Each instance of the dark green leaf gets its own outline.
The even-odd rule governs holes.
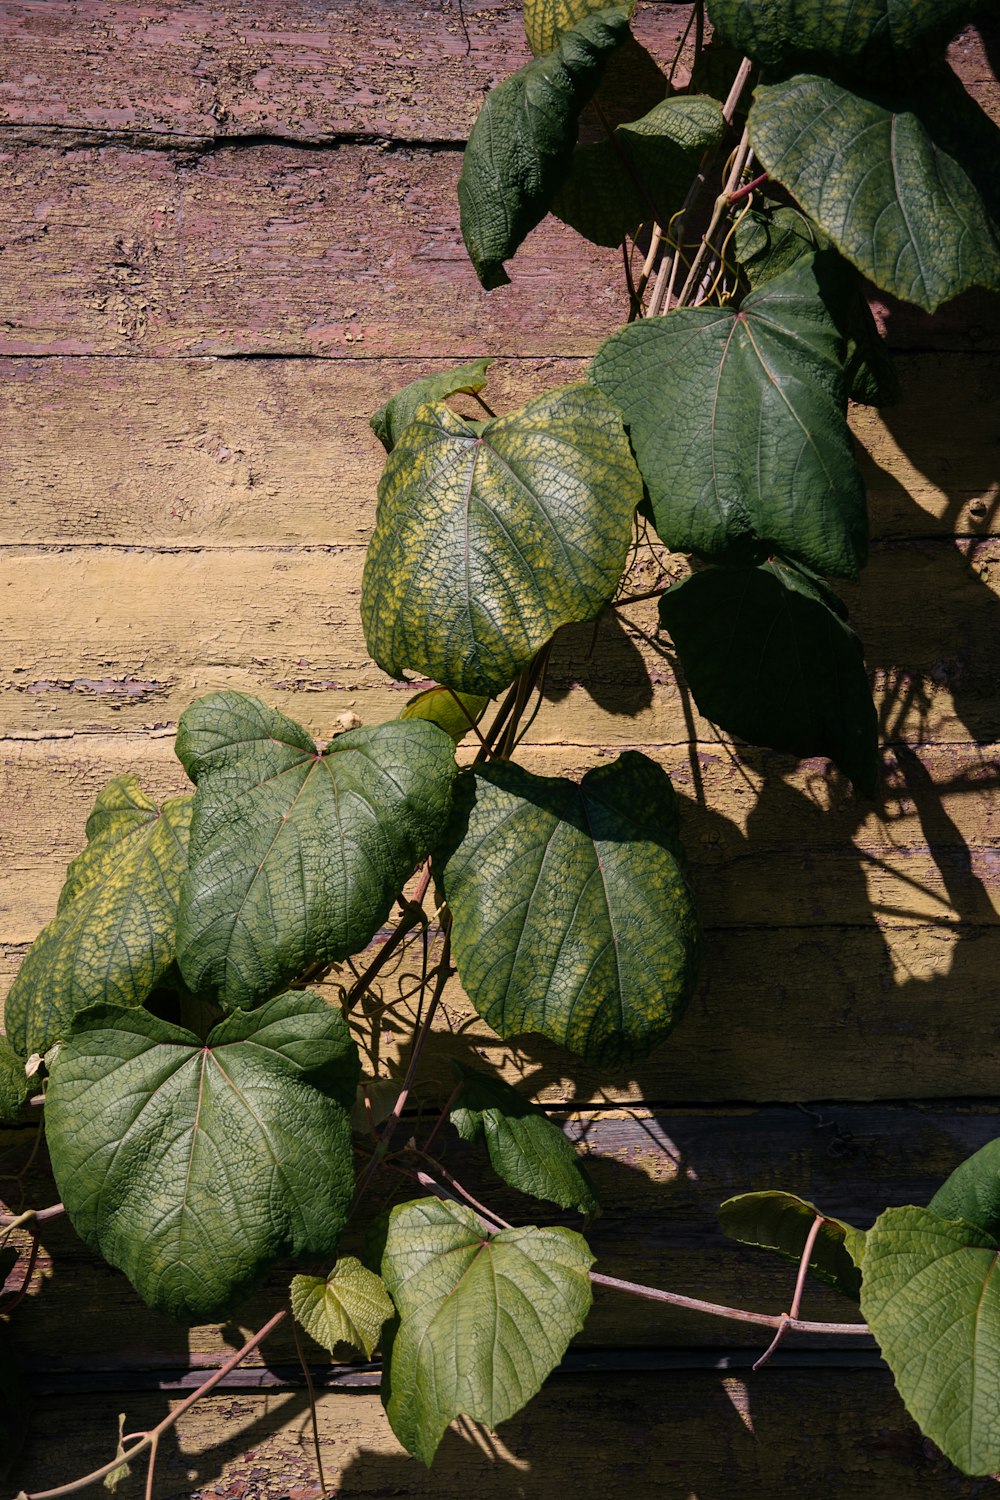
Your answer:
[[[866,1234],[860,1308],[881,1348],[906,1407],[926,1435],[966,1474],[987,1475],[1000,1470],[1000,1278],[996,1274],[1000,1253],[996,1238],[966,1223],[945,1219],[927,1209],[904,1207],[886,1210]]]
[[[458,188],[463,238],[480,281],[488,289],[510,281],[502,265],[546,214],[551,200],[569,170],[581,109],[599,85],[608,54],[628,36],[628,11],[614,7],[585,15],[577,26],[561,35],[554,51],[545,53],[496,87],[485,100],[466,147]]]
[[[618,331],[598,350],[590,378],[620,406],[652,504],[657,532],[669,548],[721,559],[757,541],[835,576],[855,578],[867,555],[866,499],[847,426],[842,337],[822,295],[813,258],[801,258],[791,269],[745,297],[739,313],[727,308],[681,308],[662,317],[640,320]]]
[[[217,1320],[235,1304],[262,1269],[279,1255],[333,1255],[354,1191],[349,1117],[359,1070],[357,1051],[341,1013],[308,992],[289,992],[251,1013],[237,1012],[213,1030],[206,1042],[141,1010],[97,1006],[78,1019],[53,1062],[46,1098],[46,1135],[59,1194],[80,1237],[126,1275],[144,1300],[159,1312],[193,1323]]]
[[[604,246],[618,246],[643,223],[659,222],[664,225],[681,205],[703,153],[720,142],[725,127],[719,102],[708,97],[688,96],[666,99],[640,119],[617,127],[613,139],[577,146],[567,178],[551,202],[551,212],[591,241]]]
[[[793,1262],[800,1263],[811,1228],[820,1212],[815,1205],[794,1195],[778,1191],[766,1191],[745,1194],[726,1200],[717,1211],[721,1227],[728,1236],[743,1243],[771,1250]],[[817,1278],[856,1301],[860,1293],[861,1278],[858,1265],[864,1246],[864,1233],[843,1221],[825,1215],[810,1257],[809,1269]]]
[[[6,1036],[0,1036],[0,1124],[12,1123],[18,1119],[21,1109],[31,1090],[32,1085],[25,1071],[26,1059],[15,1051]]]
[[[460,777],[445,859],[437,865],[453,920],[453,948],[461,981],[478,1012],[504,1038],[536,1031],[597,1063],[614,1063],[649,1052],[677,1022],[696,978],[698,951],[697,922],[682,865],[674,793],[666,772],[645,756],[628,750],[613,763],[590,770],[580,782],[535,776],[510,763],[491,765]]]
[[[483,695],[457,692],[449,688],[435,686],[416,695],[408,702],[399,715],[401,719],[415,718],[429,720],[437,725],[457,743],[470,734],[491,699]]]
[[[590,13],[607,9],[606,0],[524,0],[523,16],[527,38],[532,52],[535,57],[555,49],[562,35],[580,24]],[[636,0],[630,0],[621,7],[630,18],[634,11]]]
[[[589,1215],[598,1211],[598,1202],[577,1154],[564,1133],[544,1112],[499,1078],[453,1064],[463,1087],[452,1107],[451,1119],[462,1138],[471,1142],[484,1138],[494,1171],[508,1184],[532,1196],[553,1201],[561,1207]]]
[[[33,943],[7,998],[4,1024],[13,1047],[20,1053],[44,1052],[67,1028],[78,1011],[96,1002],[141,1006],[174,961],[178,894],[186,864],[192,798],[171,798],[160,808],[146,797],[134,776],[122,776],[109,783],[100,793],[87,824],[88,847],[70,864],[56,915]]]
[[[422,720],[392,721],[338,735],[321,754],[303,728],[253,698],[227,691],[197,700],[181,717],[176,753],[197,786],[191,836],[191,864],[182,891],[177,933],[178,959],[185,980],[194,992],[215,991],[226,1009],[253,1006],[315,963],[337,962],[363,948],[387,916],[402,885],[439,836],[447,818],[455,769],[452,741],[435,725]]]
[[[878,780],[877,717],[867,680],[860,641],[841,616],[842,606],[830,593],[797,571],[774,560],[758,567],[714,569],[693,576],[671,587],[660,599],[660,617],[679,654],[690,689],[702,714],[730,733],[750,742],[805,757],[827,755],[865,794],[873,796]]]
[[[405,427],[413,418],[419,405],[443,401],[456,394],[480,392],[487,383],[487,370],[492,361],[488,358],[481,358],[468,364],[430,375],[411,382],[376,411],[370,421],[371,428],[387,452],[391,452]]]
[[[299,1275],[293,1278],[290,1290],[293,1315],[315,1341],[332,1353],[342,1344],[348,1344],[361,1351],[370,1359],[379,1339],[383,1324],[394,1315],[395,1309],[381,1278],[361,1264],[354,1256],[339,1259],[326,1279],[313,1276]]]
[[[508,684],[562,624],[594,618],[614,593],[628,550],[633,513],[641,495],[641,483],[617,409],[591,385],[565,387],[531,401],[521,412],[489,422],[480,436],[446,406],[422,407],[389,458],[380,483],[377,522],[365,565],[360,608],[368,649],[382,668],[398,677],[407,667],[459,691],[492,695]]]
[[[582,1328],[592,1300],[589,1269],[594,1260],[584,1239],[568,1229],[525,1227],[488,1235],[468,1208],[427,1198],[398,1206],[392,1213],[381,1271],[401,1317],[392,1344],[386,1411],[394,1432],[405,1448],[429,1466],[449,1421],[463,1413],[491,1428],[520,1411],[559,1362],[573,1336]]]
[[[931,311],[971,286],[1000,286],[1000,239],[998,235],[997,163],[1000,159],[1000,133],[952,78],[922,92],[919,103],[905,96],[894,100],[855,92],[829,78],[806,74],[757,89],[749,118],[750,138],[763,167],[788,189],[846,257],[879,288]]]
[[[931,1200],[929,1210],[946,1219],[964,1220],[989,1234],[1000,1236],[1000,1138],[989,1143],[963,1162],[954,1170]]]

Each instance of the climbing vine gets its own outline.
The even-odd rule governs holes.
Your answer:
[[[157,1446],[164,1429],[289,1316],[327,1350],[382,1351],[385,1414],[402,1445],[429,1465],[448,1424],[461,1413],[494,1426],[534,1396],[585,1322],[594,1285],[773,1329],[774,1343],[801,1329],[876,1340],[919,1426],[967,1474],[1000,1470],[1000,1141],[965,1161],[925,1207],[890,1208],[863,1231],[790,1194],[749,1192],[722,1205],[722,1228],[799,1265],[788,1311],[761,1314],[616,1280],[595,1269],[584,1228],[598,1205],[581,1156],[543,1111],[469,1054],[444,1085],[426,1071],[425,1046],[451,975],[500,1038],[537,1034],[606,1069],[625,1065],[665,1042],[696,984],[701,942],[669,775],[633,750],[575,779],[534,775],[515,759],[542,695],[551,643],[561,628],[656,597],[661,628],[700,712],[730,735],[797,756],[826,756],[866,799],[879,784],[877,721],[859,641],[829,580],[856,580],[868,553],[866,498],[847,423],[848,400],[878,405],[899,398],[893,370],[863,295],[865,281],[929,312],[971,286],[1000,286],[996,131],[945,66],[944,46],[977,7],[960,0],[713,0],[692,6],[693,79],[680,90],[668,59],[638,117],[621,111],[651,86],[624,9],[582,0],[524,0],[532,62],[490,92],[469,140],[458,188],[463,238],[483,287],[503,285],[522,239],[551,211],[594,243],[624,251],[629,320],[596,350],[587,377],[498,416],[487,403],[487,359],[413,382],[371,418],[387,454],[360,601],[367,648],[387,674],[432,682],[392,721],[347,729],[323,744],[275,709],[236,691],[207,695],[182,714],[175,750],[194,791],[156,806],[129,775],[101,791],[51,921],[31,947],[7,1000],[0,1105],[10,1119],[35,1095],[61,1203],[7,1218],[6,1234],[61,1212],[152,1308],[188,1323],[223,1319],[278,1257],[321,1260],[329,1273],[295,1275],[288,1305],[157,1429],[125,1437],[104,1468],[39,1500],[115,1474]],[[437,1139],[453,1127],[513,1189],[584,1217],[581,1229],[505,1223],[436,1158]],[[810,1324],[798,1315],[808,1272],[836,1288],[865,1320]],[[402,1077],[381,1054],[383,1031],[412,1016]],[[649,558],[674,561],[649,588]]]

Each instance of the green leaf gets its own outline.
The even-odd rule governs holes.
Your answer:
[[[929,1210],[946,1219],[964,1220],[987,1233],[1000,1236],[1000,1138],[989,1143],[959,1165],[950,1175],[931,1200]]]
[[[564,387],[533,400],[518,413],[489,422],[480,436],[445,405],[422,407],[389,457],[380,483],[377,522],[365,565],[360,606],[368,649],[383,669],[398,677],[407,667],[459,691],[493,696],[514,678],[561,625],[594,618],[612,597],[629,549],[633,513],[641,495],[641,484],[616,407],[590,385]]]
[[[554,50],[563,34],[581,24],[590,14],[607,8],[606,0],[524,0],[523,15],[527,38],[533,55],[537,56]],[[629,0],[621,7],[629,18],[634,13],[636,0]]]
[[[573,1146],[561,1129],[539,1108],[501,1079],[452,1063],[462,1087],[449,1115],[461,1138],[472,1143],[484,1137],[492,1167],[503,1180],[520,1191],[587,1215],[600,1210],[591,1185]]]
[[[803,74],[756,89],[748,127],[755,152],[772,177],[782,183],[860,272],[885,291],[930,311],[972,286],[1000,287],[997,168],[1000,157],[1000,133],[952,77],[922,91],[919,104],[907,97],[866,96],[826,77]]]
[[[141,1006],[174,960],[178,893],[187,863],[187,845],[192,806],[191,797],[170,799],[160,808],[143,794],[134,775],[113,779],[100,793],[87,824],[88,847],[70,864],[55,918],[43,930],[30,948],[6,1000],[5,1027],[14,1049],[24,1055],[44,1051],[62,1035],[80,1010],[96,1002]]]
[[[26,1059],[15,1051],[6,1036],[0,1036],[0,1124],[14,1123],[18,1118],[23,1105],[31,1091],[32,1085],[25,1071]]]
[[[463,1413],[491,1428],[517,1413],[538,1390],[562,1357],[572,1337],[582,1328],[593,1297],[588,1273],[594,1259],[581,1236],[565,1228],[515,1228],[492,1236],[481,1229],[475,1215],[463,1206],[427,1199],[399,1205],[392,1212],[381,1271],[401,1317],[393,1340],[386,1411],[394,1432],[405,1448],[429,1466],[449,1421]]]
[[[405,427],[413,418],[419,405],[441,401],[460,393],[479,393],[487,383],[487,370],[492,361],[488,358],[480,358],[468,364],[426,376],[412,382],[398,392],[374,413],[369,424],[387,452],[391,452]]]
[[[462,235],[481,284],[489,290],[510,281],[502,265],[546,214],[553,195],[567,174],[577,136],[579,113],[599,85],[608,56],[628,35],[628,10],[614,7],[584,15],[578,25],[561,36],[554,50],[536,59],[489,92],[468,140],[458,185]]]
[[[471,732],[491,699],[485,695],[456,692],[450,688],[435,686],[412,697],[399,714],[400,719],[426,719],[436,724],[457,744]]]
[[[225,1009],[253,1006],[315,963],[337,962],[363,948],[385,919],[404,882],[441,833],[447,819],[455,767],[452,741],[427,721],[393,721],[340,734],[321,752],[301,727],[252,697],[227,691],[199,699],[181,715],[176,752],[197,787],[191,835],[191,866],[182,890],[177,937],[179,966],[192,991],[215,990]]]
[[[1000,1469],[1000,1278],[996,1274],[1000,1251],[995,1238],[969,1224],[945,1219],[927,1209],[904,1207],[886,1210],[866,1234],[860,1308],[879,1344],[906,1407],[925,1433],[961,1471],[971,1475],[989,1475]]]
[[[874,795],[878,779],[877,716],[867,679],[860,640],[842,618],[843,607],[829,591],[775,559],[757,567],[712,569],[692,576],[669,588],[660,599],[660,619],[677,649],[689,686],[701,713],[728,732],[748,742],[805,757],[828,756],[865,795]]]
[[[139,1009],[97,1006],[79,1018],[54,1061],[46,1097],[46,1133],[58,1192],[80,1237],[127,1277],[152,1308],[191,1323],[216,1321],[231,1309],[266,1265],[281,1255],[332,1255],[348,1213],[354,1184],[349,1118],[359,1071],[357,1051],[342,1015],[314,994],[290,991],[251,1013],[237,1012],[214,1029],[204,1041]]]
[[[379,1340],[383,1324],[394,1315],[395,1309],[381,1278],[367,1268],[355,1257],[349,1256],[338,1260],[326,1279],[303,1275],[294,1276],[291,1285],[291,1302],[293,1315],[311,1337],[333,1354],[339,1344],[349,1344],[362,1351],[370,1359]]]
[[[867,556],[867,506],[847,424],[842,337],[822,295],[814,258],[801,258],[790,270],[747,295],[738,313],[728,308],[683,308],[626,326],[604,343],[593,362],[591,377],[621,408],[652,504],[657,532],[668,548],[723,559],[755,542],[777,549],[825,573],[854,579]]]
[[[459,976],[475,1008],[502,1037],[537,1032],[596,1063],[613,1064],[650,1051],[677,1022],[696,979],[699,942],[692,897],[683,870],[674,793],[667,773],[645,756],[628,750],[616,762],[590,770],[580,782],[535,776],[513,764],[494,764],[459,778],[451,827],[437,868],[453,919],[452,940]]]
[[[703,153],[720,142],[725,128],[720,103],[706,96],[685,96],[666,99],[639,120],[617,126],[611,139],[576,147],[567,178],[551,202],[551,212],[594,243],[612,247],[620,244],[643,223],[666,223],[682,203]]]
[[[719,1224],[728,1236],[743,1243],[774,1251],[790,1261],[800,1263],[811,1228],[821,1211],[813,1204],[794,1195],[777,1190],[744,1194],[727,1200],[718,1209]],[[823,1222],[810,1257],[809,1270],[820,1280],[857,1301],[860,1292],[861,1278],[858,1266],[864,1248],[865,1234],[841,1220],[823,1214]]]

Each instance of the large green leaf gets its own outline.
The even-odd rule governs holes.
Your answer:
[[[763,1191],[744,1194],[727,1200],[718,1209],[719,1224],[728,1236],[743,1243],[770,1250],[795,1263],[800,1263],[812,1226],[821,1212],[814,1204],[795,1195],[779,1191]],[[822,1214],[823,1220],[810,1257],[809,1270],[819,1279],[857,1301],[861,1283],[859,1264],[865,1241],[864,1233],[841,1220]]]
[[[537,1392],[585,1321],[592,1299],[589,1271],[594,1259],[581,1236],[565,1228],[515,1228],[493,1235],[482,1230],[474,1214],[463,1206],[427,1199],[400,1205],[392,1211],[381,1271],[401,1317],[393,1340],[388,1383],[384,1382],[383,1397],[392,1429],[405,1448],[429,1466],[449,1421],[463,1413],[491,1427],[513,1416]]]
[[[829,756],[863,793],[873,796],[878,780],[877,716],[865,671],[861,642],[842,617],[842,607],[833,595],[798,571],[773,560],[757,567],[711,569],[674,584],[660,599],[660,620],[674,642],[699,711],[726,731],[751,743],[802,756]]]
[[[341,1343],[348,1344],[364,1352],[369,1359],[378,1343],[383,1325],[394,1313],[395,1309],[381,1278],[351,1255],[338,1260],[326,1279],[301,1274],[293,1278],[290,1290],[293,1315],[315,1341],[333,1354]]]
[[[492,90],[485,100],[467,143],[458,189],[463,238],[480,281],[488,289],[510,281],[502,265],[546,214],[552,197],[569,170],[581,110],[598,86],[609,54],[628,36],[628,10],[612,7],[582,16],[579,24],[561,35],[553,51],[543,54]]]
[[[580,782],[536,776],[512,764],[495,764],[460,777],[444,859],[437,866],[453,919],[453,949],[461,981],[478,1012],[502,1037],[538,1032],[593,1061],[610,1065],[650,1051],[677,1022],[696,978],[699,945],[692,897],[683,872],[674,793],[668,775],[646,756],[628,750],[613,763],[590,770]]]
[[[493,1168],[505,1182],[525,1193],[557,1203],[560,1207],[591,1215],[598,1210],[598,1202],[575,1149],[562,1130],[544,1112],[500,1078],[453,1064],[462,1086],[451,1110],[451,1119],[463,1140],[474,1141],[484,1138]]]
[[[959,1165],[950,1175],[936,1193],[928,1206],[931,1211],[946,1219],[964,1220],[990,1234],[1000,1236],[1000,1138],[989,1143]]]
[[[100,792],[87,824],[88,847],[70,864],[56,915],[34,942],[6,998],[5,1029],[15,1050],[24,1055],[44,1051],[63,1034],[78,1011],[96,1002],[141,1006],[174,960],[178,894],[186,865],[192,798],[168,799],[161,808],[144,795],[134,775],[115,778]]]
[[[606,0],[524,0],[523,16],[527,38],[533,55],[537,56],[555,50],[562,34],[578,26],[590,13],[607,8]],[[628,0],[622,7],[630,18],[635,8],[636,0]]]
[[[422,407],[389,457],[380,483],[377,522],[365,565],[360,609],[368,648],[382,669],[398,676],[408,667],[457,690],[492,695],[506,686],[562,624],[594,618],[614,593],[628,550],[633,513],[641,497],[641,484],[616,407],[591,385],[564,387],[531,401],[521,412],[487,423],[480,436],[445,405]]]
[[[703,153],[721,141],[724,125],[720,103],[706,96],[685,96],[666,99],[639,120],[617,126],[612,139],[576,146],[568,176],[551,202],[551,212],[594,243],[611,247],[620,244],[642,224],[655,220],[664,225],[681,205]]]
[[[847,426],[842,337],[822,295],[814,258],[806,257],[746,297],[738,313],[728,308],[685,308],[626,326],[604,343],[594,361],[590,378],[621,407],[650,497],[658,533],[669,548],[721,559],[752,543],[764,543],[831,575],[854,578],[867,557],[867,505]]]
[[[915,54],[922,55],[942,46],[965,22],[983,9],[982,0],[821,0],[708,0],[708,14],[718,39],[746,53],[768,70],[781,71],[794,59],[821,53],[829,59],[880,79],[899,54],[909,54],[905,63],[912,68]]]
[[[14,1050],[6,1036],[0,1036],[0,1125],[16,1121],[33,1085],[25,1072],[26,1060]]]
[[[58,1191],[82,1240],[124,1272],[144,1300],[157,1310],[189,1322],[215,1321],[228,1311],[267,1264],[280,1255],[332,1255],[349,1209],[354,1185],[349,1117],[359,1070],[356,1047],[341,1014],[314,994],[290,991],[251,1013],[235,1013],[214,1029],[205,1041],[140,1009],[97,1006],[79,1018],[53,1061],[45,1105],[47,1139]]]
[[[996,1238],[967,1223],[945,1219],[927,1209],[904,1207],[886,1210],[866,1235],[860,1308],[881,1348],[906,1407],[928,1437],[966,1474],[987,1475],[1000,1470],[1000,1276],[996,1275],[1000,1252]]]
[[[216,991],[225,1009],[253,1006],[314,964],[339,961],[363,948],[385,919],[401,887],[442,831],[448,814],[455,767],[452,740],[435,725],[422,720],[394,721],[338,735],[321,754],[303,728],[249,696],[227,691],[199,699],[181,715],[176,752],[197,787],[191,835],[190,870],[182,888],[177,937],[178,962],[188,986],[196,992]]]
[[[387,452],[391,452],[405,427],[413,418],[419,406],[444,400],[459,393],[479,392],[486,384],[488,367],[492,361],[488,358],[480,358],[468,364],[432,374],[413,381],[393,396],[373,414],[369,424]]]
[[[880,288],[931,311],[973,285],[1000,286],[1000,237],[997,230],[1000,133],[950,76],[941,75],[915,99],[862,94],[826,77],[802,74],[756,89],[748,123],[753,148],[770,175],[785,186],[851,262]]]

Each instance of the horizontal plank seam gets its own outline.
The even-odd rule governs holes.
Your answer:
[[[399,136],[385,132],[337,130],[311,135],[259,132],[212,134],[150,130],[139,127],[126,128],[98,127],[26,121],[0,122],[0,141],[10,144],[67,151],[92,146],[117,145],[145,151],[181,151],[206,156],[229,150],[251,150],[277,148],[312,152],[366,146],[389,152],[399,149],[444,152],[465,151],[466,138],[450,136]]]

